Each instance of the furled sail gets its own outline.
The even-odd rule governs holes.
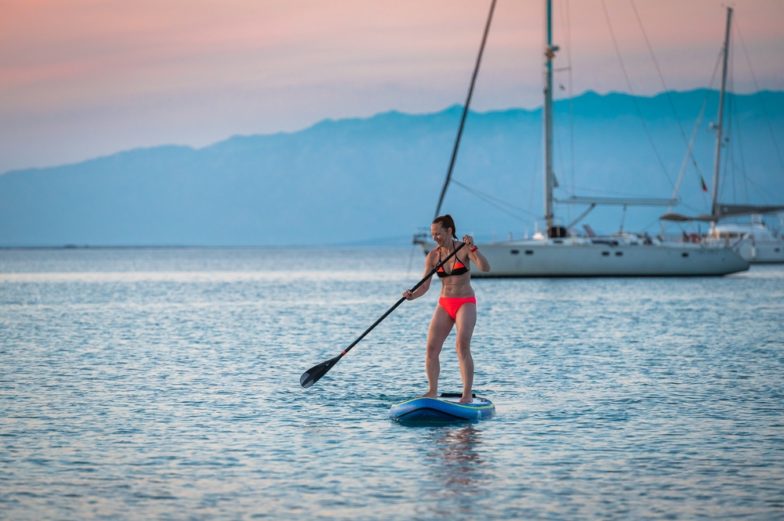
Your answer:
[[[784,211],[784,205],[753,205],[727,204],[719,203],[715,215],[706,214],[691,216],[673,212],[663,214],[660,219],[665,221],[680,222],[696,221],[705,222],[715,222],[724,217],[738,216],[743,215],[757,215]]]

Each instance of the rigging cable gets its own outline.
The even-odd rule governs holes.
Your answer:
[[[566,0],[562,5],[566,6],[560,9],[561,23],[565,30],[565,35],[566,43],[565,47],[566,57],[566,66],[557,68],[554,72],[560,72],[565,71],[567,74],[567,84],[566,88],[559,80],[559,86],[560,90],[566,90],[568,114],[568,170],[566,166],[565,183],[574,195],[575,169],[574,124],[573,82],[572,69],[571,38],[571,26],[570,1]],[[563,159],[564,155],[561,146],[561,139],[555,141],[558,148],[558,155],[560,162],[566,165],[567,161]],[[570,221],[571,219],[571,208],[567,206],[566,213]]]
[[[743,138],[738,113],[738,105],[740,100],[734,95],[730,95],[729,100],[728,115],[730,134],[728,137],[727,147],[728,165],[725,166],[724,179],[731,173],[741,172],[742,178],[740,180],[738,175],[732,175],[733,182],[732,186],[736,201],[750,201],[749,196],[749,185],[748,172],[743,143]],[[730,57],[731,62],[730,67],[730,93],[734,92],[734,53]],[[738,195],[742,188],[744,194],[743,199],[739,199]],[[741,185],[735,187],[735,182]],[[737,139],[733,138],[737,135]],[[739,162],[739,166],[735,163]]]
[[[624,76],[633,101],[638,117],[659,164],[662,170],[672,186],[674,184],[658,151],[654,143],[647,125],[641,111],[628,73],[625,67],[618,43],[614,32],[606,4],[606,0],[602,0],[602,4],[610,35]]]
[[[474,88],[481,62],[491,23],[496,3],[496,0],[492,0],[481,43],[465,104],[463,110],[448,169],[447,175],[443,186],[440,195],[436,209],[435,217],[439,216],[444,198],[451,179],[463,131],[470,106]]]
[[[738,144],[734,147],[728,146],[728,158],[725,162],[725,169],[722,173],[722,178],[726,179],[728,178],[733,180],[732,189],[736,201],[752,201],[749,193],[750,187],[757,194],[762,194],[764,200],[770,200],[770,193],[752,179],[747,168],[743,136],[738,114],[740,110],[736,108],[740,101],[736,96],[729,97],[728,121],[738,139],[729,139],[729,143]],[[742,187],[744,195],[743,198],[738,198],[738,194]],[[738,175],[731,175],[729,174],[739,172],[743,175],[741,180]],[[730,75],[730,82],[735,81]],[[736,163],[736,156],[740,157]],[[742,182],[741,186],[736,185]],[[730,164],[733,168],[730,170]],[[739,161],[740,165],[736,165]]]
[[[452,180],[453,183],[458,186],[494,207],[520,221],[526,222],[529,220],[514,212],[522,212],[530,216],[535,217],[537,216],[533,213],[519,208],[510,203],[486,193],[470,187],[456,180]]]
[[[763,108],[762,112],[765,118],[770,135],[782,172],[784,172],[784,159],[782,159],[782,153],[775,138],[775,133],[774,133],[770,118],[770,113],[764,101],[764,97],[760,96],[759,98]],[[761,92],[761,90],[748,53],[737,18],[736,17],[735,28],[738,35],[745,58],[748,65],[755,88],[755,92]]]
[[[574,98],[573,89],[573,79],[571,46],[571,17],[570,0],[565,1],[566,9],[566,24],[567,28],[566,35],[566,48],[568,84],[569,109],[570,121],[570,134],[571,184],[574,185],[575,177],[575,156],[574,133],[574,117],[573,102]],[[571,191],[574,193],[574,189]]]
[[[698,135],[698,131],[702,126],[702,122],[706,113],[708,98],[708,92],[706,91],[698,116],[692,129],[691,136],[687,145],[687,153],[683,160],[679,173],[671,198],[675,199],[680,192],[680,188],[684,178],[689,158],[693,156],[694,145]],[[707,190],[707,184],[705,184],[704,178],[698,170],[698,180],[701,184],[703,196],[703,201],[705,204],[705,193]],[[721,59],[721,55],[719,55],[710,81],[709,86],[713,86]]]
[[[672,96],[669,88],[665,81],[661,68],[656,57],[639,13],[634,0],[630,0],[630,2],[650,55],[664,90],[667,101],[680,131],[681,136],[683,140],[687,145],[687,158],[692,160],[691,161],[702,182],[704,177],[692,152],[692,147],[688,145],[689,141],[687,140],[685,131],[678,116]]]

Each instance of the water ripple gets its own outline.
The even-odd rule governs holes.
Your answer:
[[[409,428],[387,420],[388,406],[424,391],[423,345],[436,294],[402,305],[312,389],[299,389],[301,371],[338,353],[380,315],[418,275],[393,268],[408,266],[408,249],[309,250],[200,249],[1,251],[0,258],[0,511],[9,519],[143,518],[362,519],[771,519],[784,517],[784,344],[781,326],[784,298],[784,267],[765,267],[722,279],[476,280],[480,319],[475,332],[476,389],[496,402],[498,417],[478,424]],[[442,353],[442,389],[460,389],[452,336]]]

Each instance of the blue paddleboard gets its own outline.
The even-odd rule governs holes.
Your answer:
[[[477,421],[492,417],[496,411],[492,402],[485,398],[474,396],[473,402],[464,404],[458,403],[461,395],[453,393],[445,393],[437,398],[429,398],[419,397],[391,406],[389,413],[389,417],[394,420],[405,423],[430,422],[436,423],[464,421]]]

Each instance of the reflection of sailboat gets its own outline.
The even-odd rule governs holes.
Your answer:
[[[478,244],[491,264],[491,273],[475,273],[474,276],[504,277],[571,276],[661,276],[724,275],[748,269],[748,263],[728,244],[706,244],[665,242],[629,234],[605,237],[580,237],[570,234],[570,227],[556,226],[553,207],[555,178],[553,167],[553,126],[552,121],[553,59],[559,48],[552,43],[551,0],[546,1],[546,29],[543,120],[544,134],[544,184],[546,233],[537,234],[533,239]],[[597,205],[615,204],[624,206],[635,205],[667,205],[667,202],[649,199],[639,200],[600,198],[574,198],[567,202],[589,205],[589,211]],[[429,246],[425,241],[419,240],[425,248]]]
[[[764,224],[760,215],[784,210],[784,205],[760,205],[720,203],[718,199],[722,150],[725,144],[723,136],[725,98],[728,68],[733,8],[727,7],[725,38],[722,50],[722,76],[718,112],[718,121],[716,125],[716,137],[711,214],[691,217],[675,213],[664,214],[661,219],[673,221],[701,221],[711,223],[711,231],[704,241],[708,244],[730,241],[739,244],[739,252],[748,262],[763,263],[784,263],[784,238],[770,231]],[[736,216],[751,216],[753,222],[741,224],[718,224],[721,219]]]

